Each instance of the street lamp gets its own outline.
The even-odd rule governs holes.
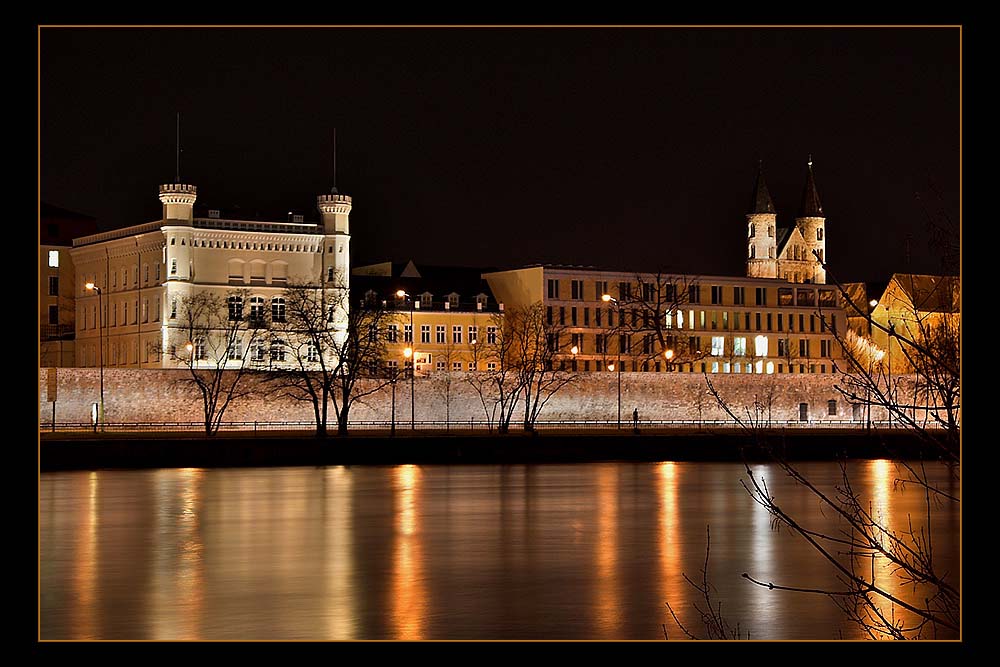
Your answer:
[[[672,349],[668,349],[663,353],[667,363],[667,371],[669,372],[671,369],[671,361],[674,355],[674,351]]]
[[[415,387],[414,383],[415,371],[415,350],[411,347],[404,349],[404,355],[407,359],[411,359],[411,371],[410,375],[411,381],[411,430],[415,430]],[[410,324],[411,346],[415,344],[415,331],[413,323],[414,303],[412,296],[407,293],[403,290],[398,290],[395,295],[399,298],[405,298],[409,300],[410,306]]]
[[[103,331],[104,323],[103,308],[102,289],[92,282],[85,283],[86,289],[96,291],[99,299],[98,315],[99,333],[99,354],[100,376],[100,402],[98,420],[100,422],[102,432],[104,429],[104,391],[103,338]],[[97,426],[95,422],[95,433]]]
[[[578,346],[574,345],[570,351],[573,356],[572,365],[572,369],[574,372],[577,371],[577,363],[576,356],[579,352]]]
[[[617,349],[616,365],[609,365],[609,370],[613,370],[617,366],[618,404],[617,428],[621,430],[621,343],[622,339],[620,334]],[[616,304],[618,317],[618,326],[621,327],[621,305],[620,301],[609,294],[603,294],[601,298],[605,302],[613,302]]]

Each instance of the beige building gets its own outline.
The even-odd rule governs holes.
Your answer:
[[[779,278],[788,282],[825,284],[826,280],[825,270],[816,256],[826,262],[826,240],[825,217],[816,186],[810,156],[805,185],[798,213],[793,226],[785,228],[778,228],[776,211],[765,182],[762,165],[759,169],[751,200],[750,211],[747,215],[747,276],[758,278]]]
[[[335,192],[317,197],[318,220],[311,214],[290,212],[285,218],[254,219],[242,213],[196,207],[197,187],[185,184],[160,185],[159,198],[164,209],[160,220],[74,239],[70,253],[75,267],[77,365],[137,368],[171,367],[182,363],[172,354],[189,341],[179,325],[178,308],[184,298],[202,291],[229,297],[241,292],[239,311],[266,313],[279,322],[285,315],[283,291],[290,282],[314,282],[338,293],[349,288],[349,215],[352,205],[351,197]],[[240,349],[225,363],[238,367],[251,352],[256,362],[267,362],[268,349],[255,350]],[[346,331],[346,299],[340,299],[344,306],[330,316],[333,328]],[[86,283],[94,283],[99,289],[87,289]]]
[[[931,341],[931,346],[940,349],[932,340],[942,335],[956,350],[960,324],[960,278],[953,276],[942,276],[895,273],[871,309],[872,328],[871,341],[880,349],[886,352],[885,361],[894,373],[906,373],[914,371],[906,352],[912,353],[912,348],[903,350],[898,339],[890,337],[886,330],[895,331],[906,339],[922,345]]]
[[[621,359],[621,370],[633,372],[784,373],[831,373],[842,352],[835,340],[834,331],[842,333],[848,323],[834,288],[811,284],[792,285],[781,279],[672,275],[597,270],[583,267],[536,266],[483,274],[497,299],[509,309],[541,302],[546,309],[546,320],[559,330],[560,339],[553,341],[563,364],[583,372],[609,371]],[[659,309],[667,349],[659,342],[651,315]]]
[[[497,318],[502,316],[503,304],[497,302],[488,284],[482,277],[482,269],[416,265],[411,261],[404,264],[387,262],[353,268],[352,293],[354,299],[383,302],[390,309],[396,311],[395,321],[387,325],[386,338],[387,343],[386,362],[391,369],[404,370],[409,368],[410,358],[405,352],[409,348],[417,376],[446,373],[490,370],[490,363],[484,357],[482,343],[495,342]],[[399,291],[405,292],[403,297],[398,296]]]
[[[43,203],[40,207],[39,230],[39,311],[40,367],[71,367],[76,365],[75,322],[75,268],[70,251],[73,237],[96,232],[96,222],[94,218]]]

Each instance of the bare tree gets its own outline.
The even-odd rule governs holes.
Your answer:
[[[556,366],[556,359],[568,344],[565,325],[547,323],[545,306],[540,302],[526,306],[510,309],[505,316],[505,325],[514,338],[514,357],[516,366],[517,384],[524,391],[524,430],[533,432],[540,413],[551,397],[578,377],[575,373],[562,370]]]
[[[261,340],[262,322],[253,319],[244,308],[247,296],[246,291],[230,291],[224,295],[208,291],[200,291],[181,298],[178,303],[176,323],[170,327],[170,341],[164,350],[161,345],[157,351],[188,368],[187,382],[198,390],[202,403],[205,435],[214,435],[219,429],[225,412],[234,400],[248,395],[251,391],[246,380],[247,361],[251,349]]]
[[[631,281],[620,283],[618,287],[618,298],[622,316],[612,330],[617,334],[628,334],[628,350],[622,350],[638,364],[665,363],[671,366],[699,361],[706,356],[698,334],[694,333],[693,311],[684,307],[701,302],[699,277],[672,275],[661,271],[654,273],[637,273]],[[672,353],[668,360],[666,353],[669,349]],[[609,317],[614,310],[609,308]]]
[[[272,363],[267,379],[289,398],[310,403],[314,413],[317,436],[324,436],[328,433],[329,405],[333,406],[339,435],[347,435],[350,410],[356,403],[381,390],[393,380],[385,372],[387,328],[399,317],[375,299],[364,299],[348,305],[348,290],[344,288],[323,288],[311,283],[293,283],[284,292],[286,312],[282,321],[272,322],[271,339],[273,348],[280,346],[287,349],[287,356],[280,365]],[[346,323],[337,315],[346,310]]]

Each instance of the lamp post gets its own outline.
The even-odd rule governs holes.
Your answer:
[[[572,369],[575,373],[577,370],[577,361],[576,357],[579,352],[578,346],[574,345],[570,351],[573,356],[572,363]]]
[[[411,361],[410,367],[411,391],[411,430],[415,430],[415,395],[414,391],[415,387],[414,381],[415,373],[415,351],[413,346],[415,345],[415,331],[413,323],[414,304],[412,296],[407,293],[403,290],[398,290],[395,295],[400,298],[405,298],[409,300],[410,306],[410,323],[411,345],[404,350],[404,356]]]
[[[621,430],[621,339],[620,334],[617,348],[616,365],[617,370],[618,402],[617,428]],[[607,302],[615,302],[617,309],[618,326],[621,327],[621,305],[620,301],[609,294],[602,294],[602,301]]]
[[[672,349],[668,349],[664,351],[664,356],[666,360],[666,369],[668,373],[671,369],[671,361],[674,355],[674,351]]]
[[[98,315],[99,335],[99,354],[100,376],[100,401],[98,419],[102,432],[104,429],[104,377],[103,352],[103,335],[104,319],[103,308],[102,289],[92,282],[85,283],[86,289],[94,291],[97,293],[99,300]],[[96,433],[97,424],[95,423],[94,429]]]
[[[395,433],[395,416],[396,394],[396,389],[397,371],[394,369],[390,369],[391,374],[391,422],[390,437],[394,437]]]

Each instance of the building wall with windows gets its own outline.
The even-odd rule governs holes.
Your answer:
[[[75,269],[70,251],[73,236],[93,233],[96,229],[96,219],[44,203],[40,206],[39,229],[39,309],[40,365],[48,367],[66,367],[75,365]]]
[[[638,274],[582,268],[545,266],[483,274],[495,294],[508,307],[531,305],[518,300],[519,295],[541,293],[548,323],[560,330],[558,359],[562,366],[582,372],[611,371],[620,358],[623,372],[736,373],[834,373],[834,362],[843,356],[833,332],[843,333],[847,320],[834,287],[822,285],[792,284],[780,279],[755,279],[736,277]],[[673,354],[668,362],[658,338],[652,340],[653,328],[644,324],[637,291],[657,283],[675,285],[676,307],[664,312],[664,331]],[[605,292],[621,303],[607,302],[601,299]],[[532,290],[523,289],[528,280],[535,282]]]
[[[481,277],[482,270],[459,267],[418,266],[411,262],[396,264],[387,262],[353,268],[352,297],[354,301],[363,300],[382,303],[395,314],[384,333],[387,346],[385,364],[407,376],[412,358],[417,376],[487,370],[489,364],[482,346],[496,336],[497,318],[502,317],[503,304],[498,302],[487,284]],[[401,297],[397,294],[401,289],[405,294]]]
[[[333,292],[331,301],[344,305],[331,315],[332,328],[346,331],[347,301],[335,295],[349,289],[349,216],[352,198],[338,193],[317,197],[319,221],[306,221],[305,214],[290,213],[287,220],[251,219],[207,208],[195,216],[196,186],[181,184],[159,186],[164,218],[153,222],[77,238],[73,240],[74,286],[78,366],[92,367],[155,368],[183,365],[187,336],[182,329],[180,309],[185,298],[200,292],[215,293],[226,298],[239,294],[248,313],[255,307],[267,310],[268,315],[283,313],[282,298],[289,283],[306,282],[323,286]],[[241,349],[225,362],[227,366],[241,366],[249,350]],[[215,366],[215,359],[198,360],[196,353],[194,362]],[[89,281],[100,287],[101,293],[84,287]]]

